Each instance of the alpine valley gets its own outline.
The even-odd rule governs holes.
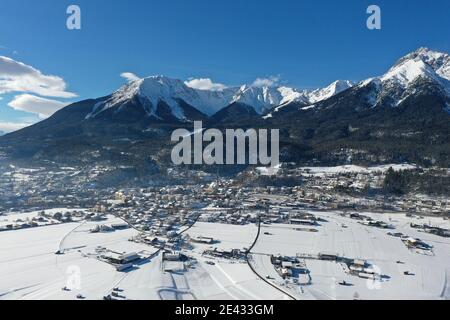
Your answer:
[[[257,128],[280,129],[281,145],[281,161],[317,165],[413,163],[423,166],[449,167],[450,133],[450,55],[421,48],[403,57],[384,74],[355,84],[348,81],[337,81],[325,88],[314,90],[300,90],[285,86],[242,86],[213,91],[194,89],[183,81],[162,76],[154,76],[133,81],[108,96],[77,102],[62,109],[49,118],[32,126],[0,137],[0,161],[35,166],[51,166],[55,164],[71,166],[107,165],[117,168],[132,167],[136,176],[166,172],[170,166],[171,134],[177,128],[192,129],[194,120],[201,120],[206,128]]]

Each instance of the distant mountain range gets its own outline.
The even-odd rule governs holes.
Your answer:
[[[326,88],[312,91],[306,90],[301,91],[294,88],[282,86],[252,86],[244,85],[240,87],[228,88],[218,91],[202,90],[191,88],[182,81],[162,76],[154,76],[134,81],[123,87],[108,97],[95,104],[91,112],[87,115],[86,119],[97,119],[105,117],[128,118],[133,114],[146,118],[150,122],[190,122],[194,120],[211,118],[217,121],[223,120],[222,115],[229,116],[231,109],[236,118],[242,114],[263,115],[277,107],[293,102],[299,102],[310,104],[324,100],[352,86],[349,81],[337,81]]]
[[[105,161],[111,163],[144,163],[150,159],[162,163],[167,160],[170,145],[170,133],[174,128],[183,127],[190,128],[193,120],[203,120],[206,126],[219,128],[250,127],[279,128],[282,134],[283,161],[333,164],[353,162],[374,163],[410,161],[426,165],[449,165],[450,107],[450,56],[446,53],[435,52],[426,48],[421,48],[401,58],[385,75],[368,79],[353,85],[350,81],[337,81],[325,88],[314,90],[300,90],[285,86],[243,86],[213,91],[194,89],[182,81],[162,76],[155,76],[133,81],[106,97],[78,102],[58,111],[50,118],[34,125],[0,138],[0,154],[3,158],[31,162],[53,161],[59,163],[88,163]]]

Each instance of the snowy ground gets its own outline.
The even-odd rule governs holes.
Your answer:
[[[396,171],[407,170],[413,170],[419,168],[415,165],[409,164],[391,164],[387,165],[382,165],[370,167],[364,167],[353,165],[349,165],[330,167],[303,167],[298,169],[299,171],[303,171],[309,174],[322,176],[339,174],[346,173],[377,173],[375,172],[383,173],[387,172],[391,168]]]
[[[92,234],[88,232],[96,223],[92,222],[81,222],[4,232],[0,233],[0,299],[75,299],[79,293],[88,299],[102,299],[104,295],[109,294],[112,289],[125,278],[127,274],[117,272],[114,267],[94,258],[86,257],[97,245],[121,252],[139,251],[150,248],[127,241],[138,232],[131,229],[109,233],[102,233]],[[114,223],[119,221],[112,217],[105,223]],[[65,286],[73,287],[73,291],[62,291]],[[63,249],[64,255],[58,255],[54,253]]]
[[[314,212],[325,220],[318,228],[318,233],[293,230],[300,226],[284,225],[263,225],[259,239],[252,251],[250,262],[261,278],[269,279],[275,288],[259,278],[244,261],[234,261],[210,258],[202,255],[204,250],[214,248],[225,250],[249,248],[255,239],[258,229],[256,225],[243,226],[222,224],[198,223],[186,232],[192,237],[198,236],[211,237],[219,241],[212,245],[195,244],[193,250],[184,250],[185,254],[196,259],[197,263],[179,272],[164,272],[161,254],[154,248],[128,241],[138,233],[133,229],[129,229],[107,233],[89,233],[95,225],[121,222],[110,215],[107,221],[70,223],[28,229],[0,232],[0,299],[76,299],[79,294],[88,299],[101,299],[116,287],[120,287],[122,296],[128,299],[225,299],[236,300],[289,299],[284,290],[299,299],[433,299],[450,298],[450,239],[423,233],[410,227],[410,223],[427,224],[450,228],[450,222],[439,218],[412,219],[400,214],[386,214],[362,213],[394,225],[397,230],[383,230],[364,226],[349,218],[339,216],[339,212]],[[346,274],[339,263],[305,259],[306,267],[310,270],[311,285],[301,285],[287,284],[277,273],[270,262],[270,254],[290,255],[305,254],[316,255],[321,252],[334,253],[350,258],[365,259],[378,268],[385,278],[381,283],[365,280]],[[127,272],[119,272],[112,266],[95,258],[94,252],[99,247],[118,252],[140,252],[153,257],[144,261]],[[386,235],[389,231],[398,232],[421,239],[434,246],[433,255],[424,255],[407,249],[400,239]],[[337,283],[344,280],[353,286],[341,286]],[[61,289],[68,285],[75,288],[69,292]],[[408,271],[415,275],[405,276],[404,271]],[[54,254],[60,250],[64,251],[62,255]]]
[[[37,218],[42,211],[32,211],[33,212],[19,213],[15,212],[0,216],[0,230],[7,225],[14,225],[22,223],[31,222],[33,218]],[[49,216],[51,216],[56,213],[59,212],[63,214],[67,212],[82,211],[84,210],[70,209],[61,208],[57,209],[51,209],[43,211]],[[37,223],[41,226],[51,224],[58,224],[59,222],[54,219],[47,218],[48,221],[44,223]]]
[[[257,225],[235,225],[227,224],[209,223],[197,222],[186,234],[193,238],[198,236],[209,237],[220,241],[216,244],[211,245],[195,244],[195,251],[202,252],[209,248],[217,248],[223,250],[240,249],[249,248],[256,238],[257,232]]]
[[[208,249],[228,250],[235,249],[243,250],[249,248],[254,241],[258,231],[256,225],[237,225],[206,223],[198,223],[186,233],[193,237],[200,236],[213,238],[219,242],[212,245],[196,244],[193,250],[186,253],[192,255],[199,260],[199,268],[204,272],[203,281],[203,285],[199,288],[202,293],[202,299],[253,300],[278,299],[288,299],[284,294],[268,285],[258,278],[244,261],[230,261],[206,258],[202,256],[203,252]],[[207,265],[207,261],[214,261],[215,265]]]
[[[199,258],[198,263],[182,272],[175,273],[163,272],[161,254],[125,273],[118,272],[110,265],[96,259],[94,255],[96,247],[103,247],[118,252],[157,252],[154,248],[128,241],[138,232],[130,229],[108,233],[90,233],[89,231],[98,224],[108,224],[120,222],[117,218],[109,217],[108,221],[74,223],[0,233],[0,299],[75,299],[80,294],[87,299],[101,299],[106,295],[110,294],[113,288],[118,287],[123,290],[120,294],[128,299],[231,299],[252,300],[256,299],[285,298],[278,292],[258,279],[245,263],[218,262],[214,265],[205,264],[207,260],[200,256],[205,248],[197,247],[190,255]],[[220,241],[218,248],[226,250],[249,247],[256,236],[257,226],[237,226],[200,223],[189,231],[193,235],[213,236]],[[79,289],[68,291],[61,290],[66,286],[77,285],[78,280]],[[63,255],[54,254],[60,250],[64,251]]]
[[[450,293],[449,283],[450,277],[450,239],[420,232],[410,227],[410,223],[429,223],[449,228],[449,222],[438,218],[422,220],[408,218],[404,215],[396,214],[387,215],[364,213],[369,216],[395,225],[396,230],[384,230],[364,226],[349,218],[345,218],[332,211],[328,213],[317,213],[329,222],[322,223],[318,233],[312,233],[293,230],[294,226],[290,225],[279,225],[263,226],[262,231],[271,233],[271,235],[262,235],[253,251],[255,268],[263,275],[273,275],[273,268],[268,260],[268,254],[279,254],[293,256],[300,254],[336,253],[341,256],[366,260],[379,270],[386,278],[380,282],[369,281],[346,274],[339,263],[314,260],[305,260],[307,267],[311,271],[312,285],[303,287],[303,295],[296,286],[290,291],[300,299],[308,299],[312,297],[319,299],[351,299],[355,297],[362,299],[450,299]],[[399,238],[392,237],[387,235],[389,231],[402,233],[420,239],[434,246],[433,255],[419,254],[408,249]],[[353,286],[340,286],[338,283],[344,280]],[[405,270],[415,275],[411,276],[404,275]],[[281,278],[274,277],[278,283],[282,282]],[[398,260],[404,263],[399,265]]]

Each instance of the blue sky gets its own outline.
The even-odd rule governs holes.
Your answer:
[[[421,1],[417,0],[347,0],[343,1],[327,0],[306,1],[302,0],[173,0],[169,1],[139,0],[2,0],[0,11],[0,55],[33,68],[37,81],[50,81],[57,92],[49,94],[28,88],[0,93],[0,130],[8,131],[1,123],[29,123],[37,121],[48,115],[46,101],[53,100],[63,103],[109,94],[126,82],[119,74],[129,71],[139,76],[161,74],[180,79],[205,78],[228,85],[251,83],[257,78],[279,76],[282,83],[301,88],[313,88],[327,85],[336,79],[361,80],[384,73],[399,57],[422,46],[441,51],[450,52],[450,0]],[[371,4],[378,4],[382,10],[382,30],[371,31],[366,28],[366,9]],[[79,5],[82,11],[82,29],[71,31],[66,28],[66,9],[71,4]],[[20,111],[8,106],[17,96],[22,96],[14,104],[19,106],[30,101],[30,94],[45,111],[44,114]],[[49,108],[57,108],[59,103],[49,104]],[[0,66],[0,83],[3,75]]]

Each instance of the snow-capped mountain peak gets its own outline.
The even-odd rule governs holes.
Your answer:
[[[93,110],[86,118],[93,118],[108,110],[113,110],[120,113],[132,101],[140,103],[148,116],[158,118],[158,109],[161,102],[168,106],[173,116],[180,120],[188,120],[184,110],[186,104],[196,109],[207,116],[211,116],[230,105],[237,104],[242,104],[252,108],[257,114],[262,115],[273,109],[290,103],[294,101],[306,104],[312,104],[326,99],[350,87],[351,83],[347,81],[336,81],[326,88],[310,91],[297,89],[285,86],[256,86],[244,85],[240,87],[226,88],[222,90],[201,90],[190,87],[180,80],[158,75],[132,81],[115,92],[106,100],[96,104]]]
[[[343,80],[337,80],[328,86],[324,88],[320,88],[315,90],[307,90],[299,91],[284,87],[277,89],[284,94],[285,99],[270,113],[264,116],[265,119],[271,118],[276,113],[282,110],[292,102],[300,103],[303,105],[302,110],[308,110],[314,108],[314,104],[328,99],[352,87],[353,83],[349,81]]]
[[[232,103],[241,103],[253,107],[257,114],[262,114],[271,109],[281,104],[288,99],[293,97],[289,95],[296,91],[295,89],[283,87],[268,87],[270,86],[258,87],[243,85],[236,93],[233,98]]]
[[[352,87],[353,83],[349,81],[339,80],[337,80],[331,84],[327,87],[322,89],[318,89],[313,91],[309,94],[309,102],[312,104],[328,99],[335,95],[339,94],[339,93]]]
[[[143,105],[149,116],[156,116],[159,102],[163,102],[170,107],[173,115],[180,120],[184,120],[185,116],[180,105],[180,100],[195,108],[206,115],[210,116],[228,105],[234,93],[234,90],[226,89],[222,91],[211,91],[196,89],[187,86],[183,81],[163,76],[153,76],[134,81],[124,86],[114,93],[108,100],[98,104],[93,111],[88,117],[94,117],[103,112],[111,108],[117,108],[134,99],[138,99]]]
[[[427,64],[419,58],[409,59],[405,60],[401,63],[396,65],[392,68],[384,75],[379,79],[383,82],[389,81],[393,81],[404,87],[406,87],[416,80],[419,77],[424,77],[431,78],[438,81],[435,71]]]
[[[419,48],[419,49],[403,57],[385,74],[379,77],[373,78],[360,82],[359,87],[363,87],[373,85],[375,90],[370,93],[368,100],[374,107],[380,104],[387,104],[393,106],[398,106],[407,98],[417,92],[417,85],[425,83],[439,87],[444,94],[450,95],[450,55],[434,51],[427,48]]]
[[[400,59],[397,64],[401,64],[406,60],[415,60],[419,59],[431,67],[440,77],[450,80],[450,55],[446,53],[439,52],[431,50],[425,47],[422,47]]]
[[[292,102],[298,102],[303,104],[310,105],[327,99],[353,86],[350,81],[343,81],[339,80],[334,82],[326,88],[313,90],[300,90],[290,87],[283,86],[273,87],[260,87],[242,86],[239,91],[234,97],[233,102],[239,102],[253,107],[258,114],[263,114],[273,109],[278,109]]]
[[[364,86],[374,81],[383,82],[395,82],[401,86],[406,87],[415,81],[417,78],[422,77],[439,81],[443,79],[450,80],[450,57],[447,53],[442,53],[430,50],[426,48],[419,48],[419,49],[401,58],[394,66],[390,68],[388,72],[382,76],[366,80],[361,82],[359,86]]]

